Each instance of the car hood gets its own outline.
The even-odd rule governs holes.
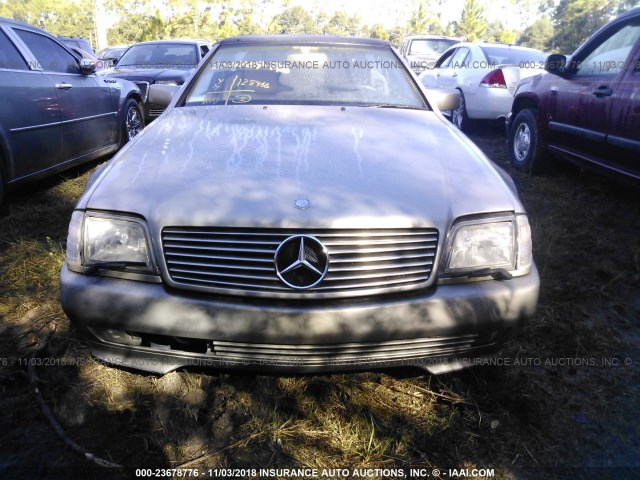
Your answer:
[[[246,226],[280,228],[323,228],[430,227],[447,228],[456,216],[475,213],[523,210],[517,198],[490,163],[472,143],[434,112],[401,109],[327,106],[243,106],[177,107],[167,112],[125,147],[92,184],[78,208],[136,213],[145,217],[154,229],[170,225]],[[294,201],[309,200],[310,208],[295,208]]]

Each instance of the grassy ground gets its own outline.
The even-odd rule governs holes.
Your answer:
[[[142,467],[377,469],[440,468],[443,479],[455,475],[447,469],[492,469],[498,479],[591,478],[640,478],[640,421],[635,411],[640,399],[640,226],[640,196],[637,191],[594,175],[564,166],[545,176],[528,177],[508,169],[502,132],[488,129],[472,137],[488,155],[513,175],[533,226],[535,257],[543,281],[537,317],[504,352],[509,365],[477,367],[461,373],[433,377],[419,370],[370,371],[365,373],[283,377],[231,372],[175,372],[160,378],[107,367],[93,360],[61,310],[58,300],[58,272],[63,262],[67,223],[89,173],[82,172],[42,183],[14,195],[0,220],[0,473],[0,478],[131,478]],[[30,383],[25,361],[36,357],[39,392],[69,437],[93,454],[126,467],[120,470],[105,469],[72,450],[49,426]],[[371,471],[367,478],[385,478],[385,472]]]

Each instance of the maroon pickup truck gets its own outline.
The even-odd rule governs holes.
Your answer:
[[[508,147],[511,163],[518,169],[530,171],[539,170],[553,158],[552,152],[588,167],[593,167],[637,183],[640,179],[640,8],[634,8],[602,27],[568,59],[562,55],[550,55],[544,65],[547,73],[524,79],[518,86],[507,122]]]

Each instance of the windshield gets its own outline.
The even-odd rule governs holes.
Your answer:
[[[117,47],[113,48],[108,48],[104,50],[101,51],[98,56],[100,59],[104,59],[119,58],[126,49],[126,47]]]
[[[317,45],[252,44],[228,45],[222,44],[202,70],[196,82],[186,99],[186,105],[280,104],[361,105],[413,108],[427,108],[403,63],[388,47],[341,45]]]
[[[118,67],[127,66],[141,68],[194,68],[198,63],[199,59],[197,50],[195,45],[185,44],[179,44],[163,43],[161,44],[148,44],[134,45],[122,56],[117,65]]]
[[[520,48],[483,47],[481,49],[484,53],[488,62],[492,65],[519,65],[524,63],[541,64],[546,60],[547,56],[544,52]]]
[[[410,55],[428,55],[439,56],[447,50],[451,46],[460,42],[458,40],[450,39],[414,39],[411,44],[410,51]]]

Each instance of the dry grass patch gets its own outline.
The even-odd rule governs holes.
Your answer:
[[[161,378],[110,367],[92,359],[84,343],[69,324],[58,303],[58,271],[62,264],[66,231],[72,208],[88,177],[88,172],[65,181],[57,178],[12,198],[8,215],[0,218],[0,347],[6,359],[26,359],[39,348],[38,358],[53,359],[54,363],[35,367],[43,396],[71,438],[102,457],[126,465],[124,472],[105,471],[70,452],[45,422],[26,379],[25,366],[14,361],[0,366],[0,408],[6,413],[0,420],[0,474],[14,478],[131,478],[133,468],[153,467],[262,468],[388,468],[413,466],[447,468],[494,468],[498,479],[554,478],[553,469],[587,464],[636,465],[640,426],[635,410],[640,397],[638,362],[640,335],[636,323],[640,315],[640,228],[637,223],[640,205],[637,195],[595,176],[563,170],[544,177],[529,177],[512,171],[532,223],[536,259],[543,281],[537,317],[505,351],[508,358],[629,357],[637,363],[627,368],[578,368],[554,366],[484,367],[435,378],[419,370],[396,370],[327,375],[269,376],[250,373],[205,371],[175,372]],[[491,158],[508,170],[502,135],[492,132],[474,137]],[[564,478],[581,478],[569,472]]]

